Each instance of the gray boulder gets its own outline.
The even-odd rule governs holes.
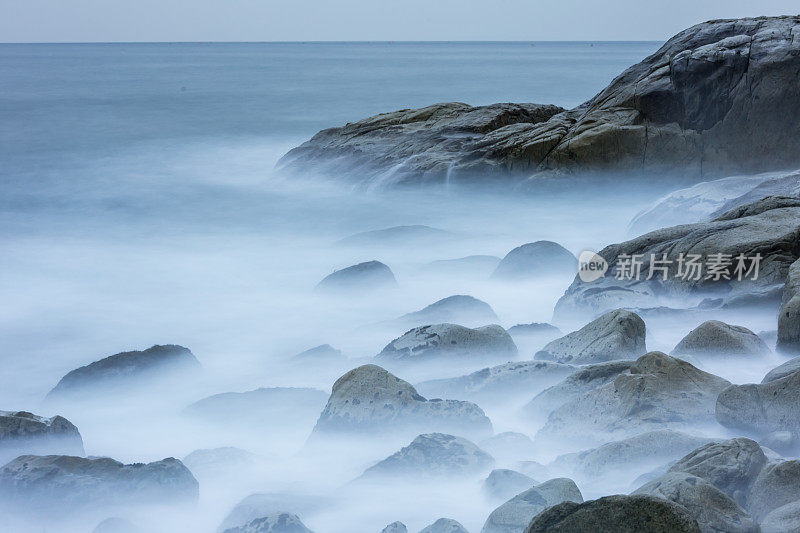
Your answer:
[[[178,459],[170,458],[146,464],[137,463],[127,465],[109,458],[87,458],[58,455],[41,456],[25,455],[13,460],[0,469],[0,499],[6,503],[24,508],[30,506],[36,510],[45,505],[51,511],[66,512],[89,506],[107,507],[111,505],[121,505],[181,503],[194,503],[198,498],[199,488],[198,483],[189,470]]]
[[[800,500],[785,505],[773,511],[766,516],[761,523],[761,533],[783,533],[796,531],[800,530]]]
[[[705,533],[758,533],[758,528],[752,517],[733,500],[706,480],[684,472],[671,472],[658,479],[647,484],[636,490],[633,494],[649,495],[665,499],[680,505],[687,510],[692,517],[696,519],[701,531]]]
[[[49,418],[38,416],[25,411],[10,412],[6,411],[0,411],[0,463],[4,463],[20,455],[29,454],[37,454],[44,455],[51,454],[84,455],[83,441],[77,428],[66,419],[60,416],[56,416]]]
[[[313,421],[324,406],[328,395],[320,390],[308,388],[280,387],[272,387],[239,393],[235,392],[216,394],[192,403],[183,410],[182,414],[193,419],[213,424],[231,426],[237,425],[250,428],[265,425],[295,424],[299,420],[308,420]]]
[[[537,438],[562,442],[579,439],[600,444],[606,441],[629,437],[647,431],[662,429],[684,429],[706,424],[713,424],[716,396],[730,384],[726,380],[699,370],[689,363],[669,356],[660,352],[651,352],[639,358],[629,370],[617,376],[614,380],[563,405],[550,414],[546,424],[537,434]]]
[[[592,282],[583,282],[577,277],[556,305],[555,317],[569,319],[575,316],[595,315],[617,308],[652,308],[678,300],[688,307],[696,306],[704,300],[725,307],[761,304],[773,309],[777,306],[790,266],[800,255],[800,199],[769,197],[724,214],[711,222],[681,225],[658,230],[619,244],[608,246],[598,253],[609,263],[607,276]],[[731,258],[730,264],[723,262],[722,274],[709,276],[707,265],[713,262],[717,253]],[[621,258],[641,256],[641,271],[638,277],[625,268]],[[699,257],[697,264],[702,266],[699,276],[685,265],[690,255]],[[666,267],[666,273],[655,270],[652,278],[648,280],[652,259],[662,262],[665,253],[667,263],[652,265]],[[753,279],[754,271],[747,275],[747,269],[754,266],[751,259],[757,252],[761,256],[757,279]],[[745,258],[742,270],[736,271],[740,255]]]
[[[298,516],[289,513],[281,512],[258,518],[251,521],[244,525],[227,529],[223,533],[313,533],[302,522]]]
[[[367,469],[360,479],[371,479],[389,477],[465,476],[478,474],[491,468],[494,462],[491,456],[466,439],[441,433],[418,435],[411,443],[394,454]]]
[[[523,532],[528,533],[590,533],[602,531],[612,531],[619,533],[701,533],[697,522],[684,507],[664,499],[646,495],[615,495],[601,498],[580,504],[567,502],[551,507],[537,516]]]
[[[772,382],[788,376],[796,372],[800,371],[800,357],[796,357],[771,370],[763,379],[761,383],[764,384]]]
[[[324,278],[316,285],[315,290],[321,292],[339,292],[352,294],[356,291],[369,291],[386,288],[397,287],[397,282],[389,266],[374,260],[354,265],[335,271]]]
[[[704,479],[729,496],[738,504],[744,506],[748,494],[753,483],[767,461],[765,454],[756,442],[745,438],[738,438],[716,443],[707,444],[688,454],[671,467],[669,472],[684,472]]]
[[[361,232],[339,240],[336,244],[340,246],[366,246],[373,247],[377,246],[392,247],[407,245],[428,245],[445,241],[452,238],[453,234],[447,231],[423,225],[404,225],[369,231]]]
[[[483,323],[497,319],[495,312],[487,303],[467,295],[455,295],[440,300],[418,311],[401,316],[398,321],[405,323],[416,325],[439,323],[445,323],[478,322]]]
[[[430,525],[421,530],[420,533],[469,533],[464,526],[455,520],[446,518],[440,518]]]
[[[600,171],[641,175],[672,171],[692,178],[789,168],[798,163],[800,128],[795,119],[800,113],[800,91],[793,82],[800,63],[797,52],[798,17],[761,17],[710,21],[688,28],[668,40],[658,51],[624,71],[594,98],[572,110],[529,104],[500,104],[476,108],[456,103],[388,113],[321,132],[282,158],[280,165],[286,170],[303,173],[311,169],[332,175],[359,176],[363,181],[375,186],[425,182],[443,182],[514,175],[556,176],[572,172]]]
[[[746,431],[758,435],[762,435],[776,431],[789,431],[795,434],[800,434],[800,372],[796,372],[776,380],[761,384],[731,385],[720,393],[716,403],[716,419],[724,426]]]
[[[610,362],[588,365],[576,371],[561,382],[537,394],[523,409],[527,416],[536,419],[546,418],[554,410],[570,401],[575,399],[590,391],[600,387],[616,379],[620,374],[629,370],[634,363],[633,361],[610,361]]]
[[[189,349],[176,345],[155,345],[143,351],[134,351],[118,353],[74,370],[65,375],[47,395],[47,399],[54,400],[69,398],[90,398],[95,392],[114,392],[128,387],[157,382],[161,380],[179,377],[183,380],[200,371],[200,364]]]
[[[326,502],[318,498],[301,494],[281,493],[256,493],[248,496],[235,505],[217,529],[220,533],[229,529],[245,525],[259,518],[285,513],[284,509],[292,509],[294,513],[303,514],[315,512],[324,507]]]
[[[535,354],[535,359],[556,361],[561,363],[590,364],[623,359],[635,359],[647,352],[645,343],[646,333],[645,322],[636,314],[621,308],[603,315],[580,329],[549,343],[540,351]]]
[[[786,281],[783,291],[778,323],[778,334],[777,349],[782,352],[794,354],[800,353],[800,258],[790,266],[787,274]]]
[[[386,526],[380,533],[407,533],[407,528],[402,522],[396,521]]]
[[[730,325],[716,320],[710,320],[703,323],[686,335],[673,350],[672,354],[678,356],[685,355],[701,357],[707,356],[716,357],[722,356],[745,357],[751,356],[755,357],[764,355],[770,352],[769,348],[761,338],[750,330],[741,326]]]
[[[524,244],[510,251],[501,261],[490,277],[499,280],[518,280],[533,279],[557,275],[562,275],[577,271],[577,260],[574,255],[562,246],[554,242],[548,241],[537,241],[532,243]]]
[[[489,325],[473,329],[454,324],[444,323],[417,327],[412,329],[388,344],[376,357],[376,361],[403,362],[428,361],[433,359],[493,358],[514,358],[517,354],[517,348],[510,336],[500,325]]]
[[[575,371],[575,366],[545,361],[521,361],[508,363],[480,370],[471,374],[459,377],[426,381],[417,385],[417,390],[427,396],[457,399],[465,399],[481,403],[501,401],[507,403],[517,397],[527,398],[558,382]]]
[[[485,435],[491,432],[491,422],[477,405],[467,402],[452,400],[428,400],[417,393],[413,386],[376,365],[363,365],[346,373],[334,383],[331,395],[317,422],[312,435],[335,434],[376,434],[397,432],[402,433],[425,431],[450,431],[472,435]]]
[[[482,487],[483,493],[491,499],[504,501],[533,487],[538,484],[534,479],[526,475],[516,471],[507,469],[494,469],[483,482]]]
[[[756,520],[761,520],[775,510],[787,504],[800,500],[800,460],[789,460],[767,464],[754,481],[747,498],[747,508]]]
[[[481,533],[521,533],[535,516],[547,508],[566,501],[580,503],[584,501],[579,489],[572,480],[564,478],[556,478],[535,486],[515,496],[494,510],[489,516],[483,526]]]

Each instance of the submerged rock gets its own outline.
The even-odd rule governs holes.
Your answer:
[[[454,378],[426,381],[417,385],[417,390],[427,396],[457,399],[468,399],[479,403],[497,401],[507,403],[517,397],[529,398],[533,394],[560,381],[575,370],[574,366],[544,361],[522,361],[508,363],[480,370],[468,375]]]
[[[720,393],[716,403],[716,417],[721,425],[750,432],[759,435],[785,430],[800,435],[800,372],[795,372],[776,380],[761,384],[731,385]]]
[[[482,485],[482,489],[485,495],[494,500],[506,500],[535,486],[537,483],[534,479],[526,475],[516,471],[507,469],[494,469],[484,481]]]
[[[282,512],[255,519],[244,525],[225,530],[224,533],[313,533],[302,522],[298,516],[286,512]]]
[[[466,439],[440,433],[418,435],[411,443],[394,454],[367,469],[360,479],[371,479],[383,477],[461,476],[478,474],[491,468],[494,462],[491,456]]]
[[[471,322],[478,321],[483,323],[497,319],[495,312],[487,303],[467,295],[455,295],[440,300],[427,306],[421,310],[401,316],[398,320],[405,323],[422,324],[427,324],[449,322]]]
[[[562,275],[577,271],[577,260],[574,255],[562,246],[554,242],[548,241],[537,241],[532,243],[525,244],[514,249],[505,256],[491,275],[492,279],[505,280],[520,280],[542,278],[554,275]]]
[[[454,324],[445,323],[423,326],[414,328],[388,344],[376,357],[377,361],[411,362],[445,358],[511,358],[517,355],[517,347],[506,331],[500,325],[490,325],[473,329]]]
[[[733,500],[709,482],[699,477],[683,472],[670,472],[660,478],[645,485],[634,492],[635,495],[649,495],[665,499],[680,505],[687,510],[692,517],[697,520],[700,530],[704,533],[758,533],[758,528],[752,517]]]
[[[365,365],[349,371],[334,383],[331,395],[317,422],[312,435],[352,433],[361,434],[401,433],[425,431],[452,431],[458,433],[474,435],[484,435],[491,432],[491,423],[482,410],[473,403],[451,400],[428,400],[417,393],[416,389],[408,383],[376,365]]]
[[[0,495],[6,504],[34,509],[46,506],[51,511],[65,512],[88,506],[131,505],[142,504],[193,503],[198,499],[199,486],[192,474],[179,460],[172,458],[146,464],[139,463],[126,465],[110,458],[86,458],[58,455],[43,456],[25,455],[13,460],[0,469]]]
[[[455,520],[446,518],[440,518],[430,525],[421,530],[420,533],[468,533],[464,526]]]
[[[800,259],[797,259],[789,268],[783,293],[778,323],[778,332],[777,349],[782,352],[795,354],[800,353]]]
[[[118,353],[74,370],[65,375],[46,397],[51,400],[81,396],[83,397],[97,391],[112,392],[126,387],[156,382],[161,379],[179,376],[183,379],[188,375],[196,373],[201,369],[200,364],[189,349],[176,345],[156,345],[143,351],[134,351]]]
[[[492,512],[487,519],[480,533],[518,533],[524,530],[534,517],[546,508],[566,501],[579,503],[584,501],[579,489],[572,480],[564,478],[556,478],[535,486],[521,493],[507,501]]]
[[[77,455],[84,455],[83,441],[77,428],[66,419],[60,416],[56,416],[49,418],[38,416],[25,411],[10,412],[6,411],[0,411],[0,463],[4,463],[20,455],[37,454],[45,455],[52,454]]]
[[[272,388],[261,388],[246,392],[232,392],[217,394],[192,403],[183,410],[183,414],[198,420],[221,425],[239,425],[244,427],[253,428],[259,425],[293,424],[300,420],[313,421],[325,404],[328,395],[324,391],[308,388],[274,387]]]
[[[538,515],[523,532],[528,533],[568,533],[602,531],[612,531],[619,533],[701,533],[696,521],[684,507],[664,499],[646,495],[615,495],[592,500],[581,504],[577,503],[567,502],[551,507]]]
[[[736,357],[761,356],[770,352],[769,348],[761,338],[750,330],[741,326],[730,325],[716,320],[710,320],[703,323],[684,337],[672,351],[672,355],[708,356],[731,356]]]
[[[562,363],[585,364],[598,363],[613,360],[635,359],[646,353],[646,328],[644,322],[636,313],[619,309],[607,313],[578,330],[551,342],[535,355],[535,359],[556,361]]]
[[[700,424],[713,424],[716,398],[720,391],[730,384],[726,380],[699,370],[689,363],[658,352],[651,352],[641,357],[625,372],[617,376],[614,380],[565,404],[551,413],[545,425],[537,434],[537,438],[560,440],[585,439],[584,442],[599,442],[627,437],[646,431],[661,429],[681,429]]]
[[[352,291],[371,290],[396,287],[397,283],[393,273],[388,266],[375,260],[354,265],[335,271],[327,276],[317,284],[315,290],[323,292],[343,292],[352,293]]]

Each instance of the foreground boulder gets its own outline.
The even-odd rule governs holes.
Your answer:
[[[333,272],[320,281],[315,288],[316,291],[334,293],[338,292],[353,293],[353,291],[372,290],[396,287],[397,283],[393,273],[388,266],[378,261],[373,260],[350,266]]]
[[[730,325],[716,320],[711,320],[703,323],[684,337],[673,350],[672,354],[678,356],[685,355],[702,357],[706,356],[715,357],[754,357],[761,356],[770,352],[769,348],[761,338],[750,330],[741,326]]]
[[[607,313],[578,330],[549,343],[540,351],[535,354],[535,359],[556,361],[561,363],[590,364],[623,359],[636,359],[645,353],[646,326],[643,320],[637,314],[621,309]]]
[[[564,478],[556,478],[535,486],[521,493],[507,501],[492,512],[487,519],[480,533],[518,533],[524,530],[534,517],[545,509],[563,502],[583,502],[583,498],[579,489],[572,480]]]
[[[785,286],[783,291],[778,323],[778,334],[777,349],[782,352],[794,354],[800,353],[800,258],[790,266],[787,276]]]
[[[183,380],[188,375],[196,374],[200,369],[200,364],[189,349],[178,345],[156,345],[143,351],[134,351],[118,353],[74,370],[65,375],[47,395],[48,400],[83,397],[97,391],[110,392],[134,386],[155,383],[165,379],[180,376]]]
[[[555,275],[568,275],[577,270],[577,260],[574,255],[562,246],[554,242],[548,241],[535,241],[518,247],[509,252],[501,261],[491,275],[493,279],[514,281],[519,280],[543,278]]]
[[[464,526],[455,520],[446,518],[440,518],[430,525],[421,530],[420,533],[469,533]]]
[[[551,507],[535,517],[524,531],[526,533],[588,533],[598,531],[612,531],[619,533],[700,533],[700,529],[696,521],[684,507],[664,499],[646,495],[614,495],[586,502],[581,504],[568,502]]]
[[[797,35],[800,17],[759,17],[705,22],[682,31],[667,41],[658,51],[624,71],[593,99],[570,111],[530,104],[499,104],[477,108],[454,103],[388,113],[321,132],[282,158],[281,166],[294,172],[318,171],[332,175],[356,176],[373,185],[427,182],[447,182],[462,179],[519,174],[605,171],[637,173],[680,169],[681,174],[695,177],[788,168],[800,160],[800,127],[795,119],[800,113],[800,90],[794,82],[799,65]]]
[[[758,528],[750,515],[728,496],[706,480],[684,472],[670,472],[658,479],[647,484],[637,490],[632,494],[641,495],[649,495],[665,499],[680,505],[697,521],[701,531],[705,533],[725,532],[730,533],[758,533]]]
[[[487,303],[468,295],[454,295],[440,300],[418,311],[401,316],[397,321],[415,325],[439,323],[466,322],[475,322],[484,323],[497,319],[495,312]]]
[[[772,512],[781,507],[796,501],[800,501],[800,460],[789,460],[767,464],[759,474],[753,483],[747,498],[747,508],[756,520],[761,520]]]
[[[777,431],[789,431],[796,435],[800,433],[800,372],[794,372],[782,378],[762,384],[731,385],[721,392],[716,402],[716,417],[720,424],[728,427],[746,431],[758,435],[763,435]]]
[[[334,383],[331,395],[316,424],[312,436],[320,436],[324,434],[360,434],[403,433],[425,431],[451,431],[455,433],[471,435],[485,435],[491,433],[491,422],[477,405],[467,402],[451,400],[429,400],[419,395],[413,386],[376,365],[365,365],[349,371]]]
[[[411,443],[394,454],[367,469],[360,479],[371,479],[388,477],[453,476],[462,476],[478,474],[491,468],[494,462],[491,456],[466,439],[441,433],[419,435]]]
[[[614,380],[567,403],[551,413],[545,425],[537,434],[537,438],[560,441],[577,439],[600,444],[604,441],[628,437],[647,431],[661,429],[687,429],[706,424],[714,424],[714,409],[717,395],[730,384],[726,380],[700,370],[688,363],[659,352],[651,352],[639,358],[629,370],[617,376]]]
[[[22,507],[31,506],[35,507],[48,506],[51,511],[65,512],[88,506],[131,505],[141,504],[192,503],[198,499],[199,486],[192,474],[179,460],[172,458],[146,464],[125,464],[109,458],[86,458],[57,455],[44,456],[24,455],[13,460],[0,469],[0,494],[4,503]]]
[[[414,328],[388,344],[376,357],[376,361],[403,362],[428,361],[435,359],[491,358],[511,358],[517,355],[517,348],[510,336],[500,325],[490,325],[473,329],[454,324],[443,323]]]
[[[524,399],[558,382],[575,371],[574,366],[544,361],[518,361],[483,369],[468,375],[455,378],[432,380],[417,384],[417,390],[427,396],[457,399],[465,399],[478,402],[499,402],[507,403],[518,397]]]
[[[276,513],[268,516],[255,519],[244,525],[224,530],[224,533],[313,533],[302,522],[298,516],[288,513]]]
[[[608,273],[604,278],[588,283],[576,278],[556,305],[555,317],[569,319],[575,316],[595,315],[616,308],[653,308],[678,299],[688,308],[705,300],[726,307],[761,304],[773,309],[777,308],[790,266],[800,255],[800,198],[768,197],[733,210],[709,222],[682,225],[658,230],[625,242],[605,247],[598,254],[608,262]],[[695,263],[701,266],[700,275],[685,265],[689,255],[699,257]],[[747,275],[748,270],[754,267],[754,249],[761,256],[757,278],[753,280],[755,271]],[[632,256],[640,257],[641,267],[640,276],[631,271]],[[718,275],[708,270],[708,265],[713,263],[723,253]],[[665,267],[648,279],[651,265]]]
[[[194,419],[214,424],[227,426],[236,425],[255,429],[258,425],[294,424],[301,420],[313,421],[324,406],[328,395],[323,391],[309,388],[273,387],[271,388],[261,388],[243,393],[233,392],[217,394],[192,403],[183,410],[183,414]]]
[[[20,455],[38,454],[42,455],[53,454],[76,455],[84,455],[83,441],[77,428],[66,419],[60,416],[56,416],[49,418],[39,416],[23,411],[12,412],[0,411],[0,460],[2,464]]]

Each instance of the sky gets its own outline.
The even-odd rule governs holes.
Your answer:
[[[272,41],[469,40],[665,40],[684,28],[709,19],[798,13],[797,0],[673,0],[656,2],[647,0],[485,0],[481,1],[467,0],[0,0],[0,42]]]

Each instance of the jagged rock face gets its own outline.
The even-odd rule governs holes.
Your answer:
[[[453,476],[473,475],[488,470],[494,463],[493,458],[467,439],[440,433],[418,435],[411,443],[394,454],[367,469],[361,479],[372,479],[384,477]]]
[[[544,361],[522,361],[507,363],[480,370],[471,374],[455,378],[433,380],[419,383],[416,389],[429,397],[435,397],[472,400],[479,403],[497,401],[507,403],[515,397],[529,398],[533,394],[558,382],[574,372],[574,366]]]
[[[50,454],[83,455],[84,451],[82,438],[77,428],[65,418],[58,416],[47,418],[23,411],[16,412],[0,411],[0,463],[4,464],[11,459],[24,454]]]
[[[747,508],[756,520],[760,520],[778,508],[796,501],[800,501],[800,460],[789,460],[766,465],[755,480],[747,498]]]
[[[783,293],[778,323],[778,334],[777,349],[783,352],[795,354],[800,353],[800,258],[790,266],[787,277]]]
[[[490,325],[473,329],[454,324],[443,323],[414,328],[388,344],[376,357],[377,361],[413,362],[444,358],[511,358],[517,355],[517,348],[510,336],[500,325]]]
[[[636,490],[633,494],[640,495],[649,495],[665,499],[680,505],[686,509],[692,517],[696,519],[702,533],[758,533],[758,529],[752,517],[733,500],[706,480],[693,475],[682,472],[670,472],[660,478],[649,483]]]
[[[588,364],[624,359],[635,359],[646,353],[646,329],[644,321],[635,313],[619,309],[607,313],[578,330],[549,343],[540,351],[535,354],[535,359],[544,360],[553,360],[561,363]]]
[[[156,345],[143,351],[121,352],[72,371],[65,375],[54,388],[48,393],[47,398],[52,400],[57,399],[81,396],[100,389],[110,390],[120,387],[133,386],[179,373],[182,377],[200,371],[200,364],[189,349],[176,345]]]
[[[408,531],[406,526],[402,522],[396,521],[386,526],[380,533],[407,533]]]
[[[800,357],[796,357],[771,370],[763,379],[761,383],[765,384],[785,377],[796,372],[800,371]]]
[[[507,469],[494,469],[484,481],[482,487],[483,492],[490,498],[496,500],[506,500],[531,488],[538,483],[534,479],[526,475],[516,471]]]
[[[340,292],[350,293],[361,290],[372,290],[396,287],[397,283],[393,273],[388,266],[378,261],[369,261],[347,267],[336,271],[322,279],[315,288],[316,291],[333,293]]]
[[[621,374],[612,382],[590,391],[555,410],[537,435],[537,439],[560,441],[581,438],[588,442],[601,442],[632,436],[649,430],[668,429],[681,429],[698,424],[713,424],[715,400],[720,391],[729,385],[727,381],[714,375],[703,372],[686,362],[658,352],[651,352],[639,358],[629,371]]]
[[[760,356],[770,352],[769,348],[761,338],[750,330],[741,326],[730,325],[716,320],[711,320],[703,323],[684,337],[672,351],[672,355],[709,356],[732,356],[737,357]]]
[[[567,112],[553,106],[501,104],[477,108],[461,104],[440,104],[420,109],[383,114],[341,127],[322,131],[305,144],[289,152],[280,163],[289,170],[362,176],[371,183],[386,185],[424,181],[439,182],[467,177],[587,171],[670,171],[680,167],[683,174],[698,176],[788,168],[800,161],[800,92],[795,77],[800,65],[800,45],[795,37],[800,31],[800,17],[763,17],[759,18],[710,21],[688,28],[667,41],[657,52],[620,74],[610,85],[585,104]]]
[[[565,533],[599,531],[613,531],[617,533],[701,533],[697,521],[681,506],[661,498],[644,495],[614,495],[579,504],[567,502],[551,507],[537,516],[524,531],[528,533]]]
[[[307,528],[297,516],[289,513],[277,513],[269,516],[255,519],[245,525],[232,528],[225,530],[224,533],[314,533]]]
[[[177,459],[169,458],[146,464],[124,464],[109,458],[86,458],[56,455],[44,456],[25,455],[15,459],[0,469],[0,492],[5,502],[21,506],[32,505],[38,507],[46,505],[53,510],[67,511],[92,505],[103,506],[118,504],[169,503],[191,503],[197,501],[199,490],[198,483],[189,470]]]
[[[775,510],[767,515],[760,524],[762,533],[784,533],[788,531],[796,531],[800,530],[800,500],[783,506]]]
[[[491,432],[491,422],[477,405],[467,402],[451,400],[428,400],[417,393],[413,386],[376,365],[364,365],[348,372],[334,383],[331,395],[314,428],[314,435],[345,433],[373,434],[427,430],[453,430],[458,433],[484,435]]]
[[[716,418],[722,425],[762,435],[776,431],[786,430],[800,435],[800,372],[794,372],[782,378],[763,384],[732,385],[721,392],[716,403]]]
[[[501,261],[492,274],[492,279],[514,281],[540,278],[555,275],[563,275],[577,270],[577,260],[574,255],[562,246],[554,242],[548,241],[538,241],[519,246],[508,253]]]
[[[604,278],[588,283],[576,278],[556,305],[555,316],[569,318],[575,315],[595,315],[616,308],[650,308],[659,306],[663,300],[679,298],[683,304],[708,298],[720,298],[725,306],[741,305],[748,298],[750,303],[762,302],[777,306],[790,265],[800,256],[800,199],[770,197],[733,210],[711,222],[682,225],[655,231],[625,242],[609,246],[597,253],[609,263],[608,273]],[[725,254],[733,259],[724,274],[730,279],[709,277],[707,265],[716,254]],[[743,270],[741,282],[736,271],[738,263],[735,259],[742,254],[747,258],[761,254],[757,280]],[[617,258],[641,256],[641,274],[638,279],[623,268],[624,279],[617,279],[623,265]],[[685,261],[690,255],[700,255],[703,268],[699,278],[687,269]],[[654,269],[654,276],[648,280],[652,257],[661,262],[665,253],[667,262],[653,265],[667,267],[666,273]],[[745,261],[744,266],[749,269],[751,262]]]
[[[669,469],[669,472],[684,472],[704,479],[729,496],[740,505],[745,505],[746,499],[752,485],[767,461],[765,454],[757,443],[743,437],[715,443],[707,444],[688,454]]]
[[[534,517],[545,509],[563,502],[583,502],[583,498],[579,489],[572,480],[564,478],[555,478],[529,489],[506,502],[493,511],[487,519],[480,533],[519,533],[529,524]]]
[[[455,520],[446,518],[440,518],[430,525],[421,530],[420,533],[469,533],[464,526]]]
[[[574,474],[583,477],[600,477],[624,470],[631,472],[651,467],[654,463],[674,461],[702,445],[710,442],[710,440],[671,430],[657,430],[640,434],[630,438],[608,443],[596,448],[577,453],[569,454],[558,457],[550,467],[571,470]]]
[[[467,322],[478,321],[483,323],[497,319],[495,312],[487,303],[468,295],[455,295],[440,300],[418,311],[404,315],[397,320],[412,325],[419,325],[448,322]]]
[[[523,409],[526,415],[533,418],[545,418],[554,410],[570,401],[575,399],[590,391],[600,387],[614,380],[617,376],[626,371],[633,365],[633,361],[612,361],[583,367],[567,377],[564,381],[549,388],[536,395]]]

